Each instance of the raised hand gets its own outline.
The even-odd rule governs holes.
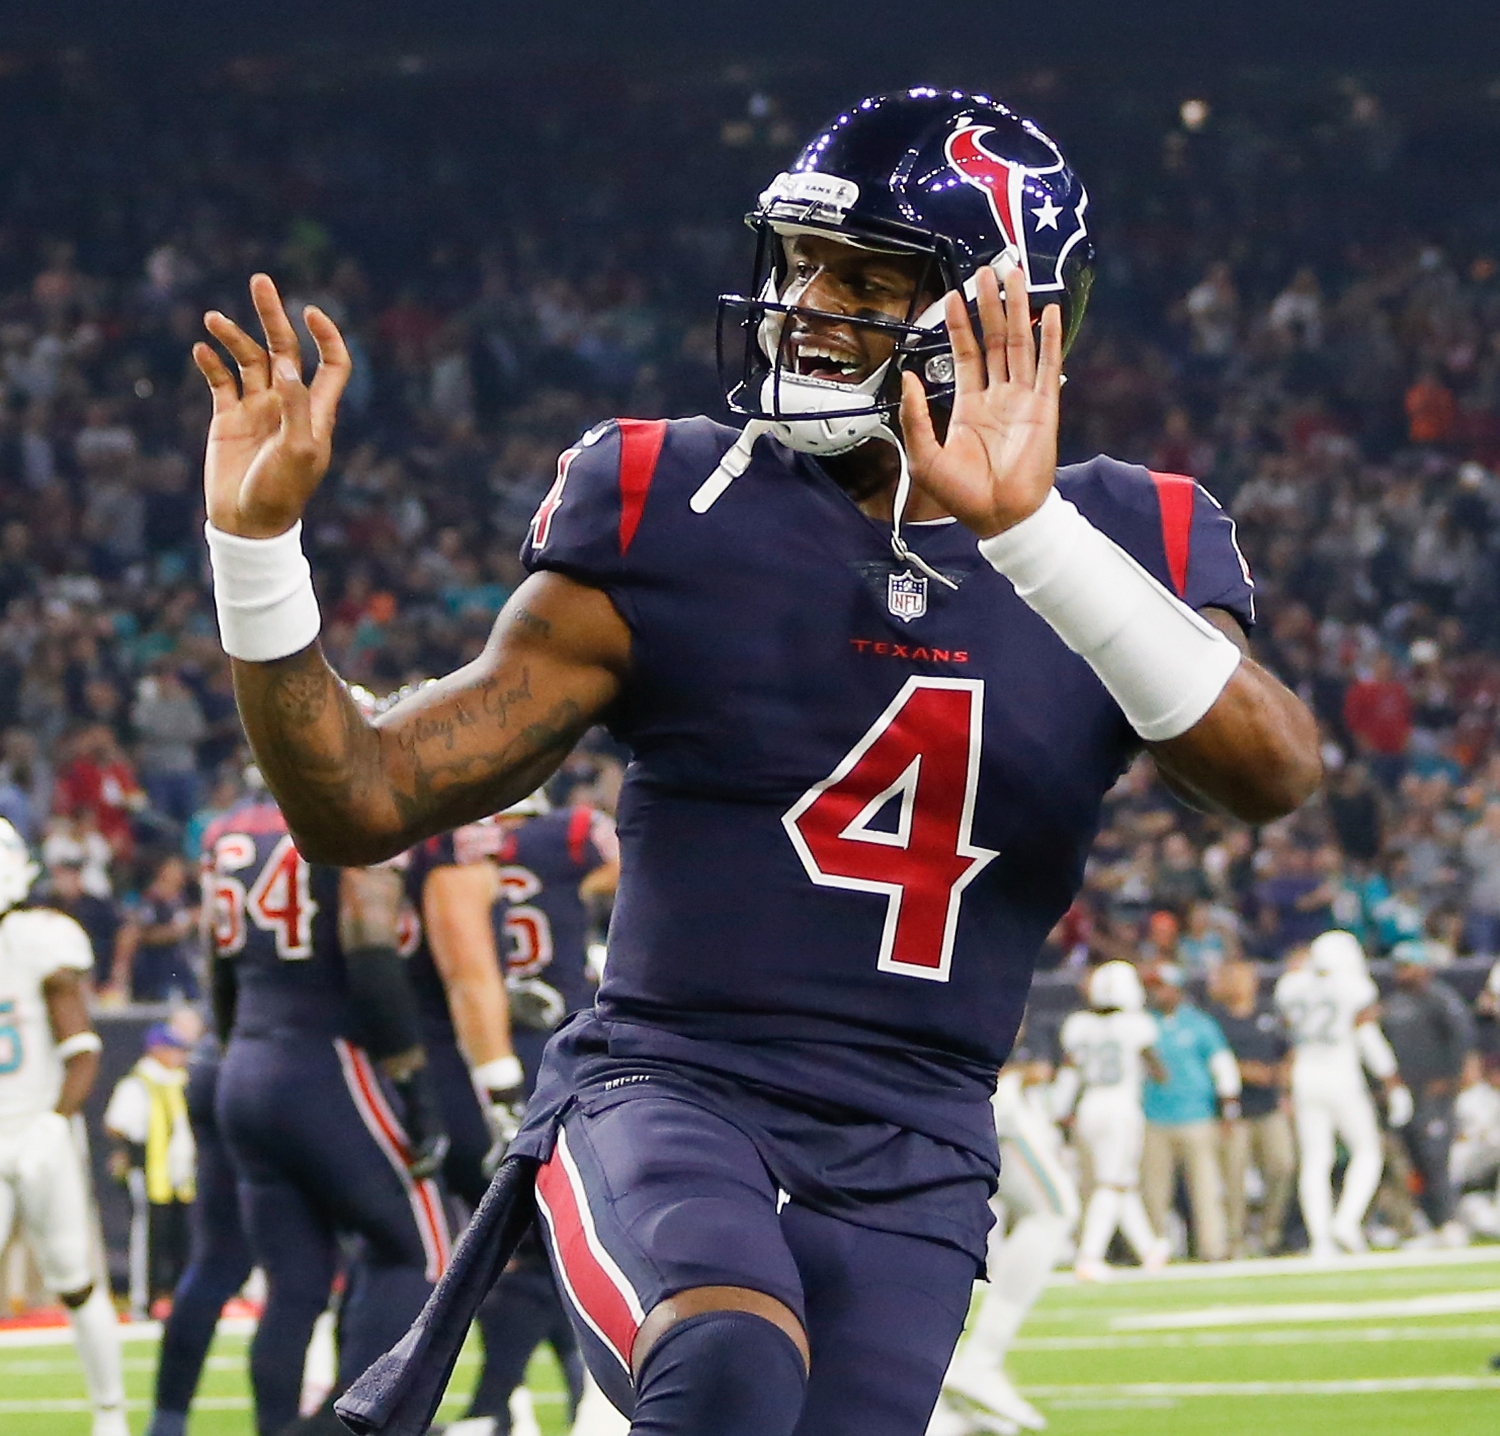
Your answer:
[[[1019,267],[1006,276],[1004,302],[994,270],[987,266],[980,270],[976,284],[983,348],[973,330],[962,296],[952,291],[945,298],[945,320],[955,364],[955,395],[945,440],[937,442],[922,382],[912,373],[903,374],[901,421],[914,483],[978,535],[987,538],[1020,522],[1040,506],[1055,482],[1062,350],[1061,309],[1052,304],[1042,312],[1040,350],[1033,338],[1028,297]]]
[[[208,518],[217,529],[244,537],[267,538],[284,532],[295,524],[328,467],[338,404],[351,372],[350,356],[337,326],[321,309],[308,305],[303,314],[319,351],[319,363],[310,387],[303,382],[300,345],[272,279],[257,273],[250,281],[251,296],[265,334],[265,348],[225,315],[215,310],[205,316],[205,328],[230,352],[240,372],[238,384],[212,347],[201,341],[193,347],[193,359],[211,389],[213,408],[205,465],[205,493]]]

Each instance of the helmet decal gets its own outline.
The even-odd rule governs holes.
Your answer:
[[[1030,291],[1063,289],[1062,266],[1070,250],[1087,236],[1083,217],[1088,197],[1079,186],[1079,202],[1071,215],[1055,203],[1050,189],[1026,181],[1062,173],[1066,163],[1054,143],[1033,126],[1027,130],[1054,155],[1054,164],[1035,168],[1002,158],[985,147],[982,140],[995,131],[992,125],[969,124],[953,131],[946,139],[944,150],[950,167],[968,184],[983,192],[993,217],[1019,259]],[[1057,231],[1061,241],[1049,275],[1033,272],[1032,248],[1027,235],[1043,230]]]

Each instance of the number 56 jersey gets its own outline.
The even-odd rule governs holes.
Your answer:
[[[904,538],[947,583],[893,558],[890,527],[865,516],[818,463],[763,436],[746,471],[702,513],[691,504],[737,433],[699,417],[681,421],[616,421],[591,431],[559,460],[558,478],[532,521],[522,560],[605,591],[632,632],[631,671],[608,725],[633,752],[618,811],[622,870],[597,1013],[619,1027],[609,1047],[694,1062],[993,1151],[988,1096],[1022,1017],[1036,952],[1078,888],[1103,797],[1139,744],[1096,676],[980,557],[973,534],[952,520],[905,526]],[[1058,472],[1060,492],[1192,607],[1218,606],[1252,622],[1251,584],[1226,514],[1192,481],[1101,458]]]

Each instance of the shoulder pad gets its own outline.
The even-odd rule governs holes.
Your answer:
[[[1203,486],[1187,476],[1159,473],[1101,455],[1084,463],[1065,467],[1058,472],[1057,487],[1089,519],[1194,610],[1217,606],[1233,613],[1247,630],[1254,623],[1254,583],[1238,544],[1234,522]]]

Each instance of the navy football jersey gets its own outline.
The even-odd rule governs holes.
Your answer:
[[[292,1028],[327,1036],[356,1037],[338,936],[339,868],[308,864],[296,848],[279,808],[268,798],[250,796],[210,824],[203,838],[203,882],[212,917],[210,935],[215,957],[234,959],[236,976],[235,1033],[253,1036]]]
[[[499,855],[501,885],[509,905],[496,913],[508,979],[540,979],[558,992],[568,1013],[593,1004],[595,988],[587,973],[588,914],[579,889],[584,877],[619,855],[614,823],[606,814],[582,805],[526,819],[510,829]]]
[[[979,555],[973,534],[953,520],[904,526],[909,545],[958,587],[950,590],[892,557],[890,525],[869,519],[815,460],[762,437],[747,470],[702,514],[689,503],[737,434],[698,417],[682,421],[616,421],[593,430],[559,462],[559,477],[535,517],[521,556],[530,569],[552,569],[607,592],[632,633],[632,668],[608,726],[633,752],[619,804],[622,867],[597,1015],[618,1026],[610,1050],[701,1064],[851,1108],[981,1150],[994,1150],[987,1098],[1022,1017],[1036,953],[1078,889],[1103,798],[1140,743],[1092,671]],[[1227,514],[1193,481],[1102,458],[1058,471],[1059,491],[1192,608],[1216,606],[1252,622],[1252,586]]]

